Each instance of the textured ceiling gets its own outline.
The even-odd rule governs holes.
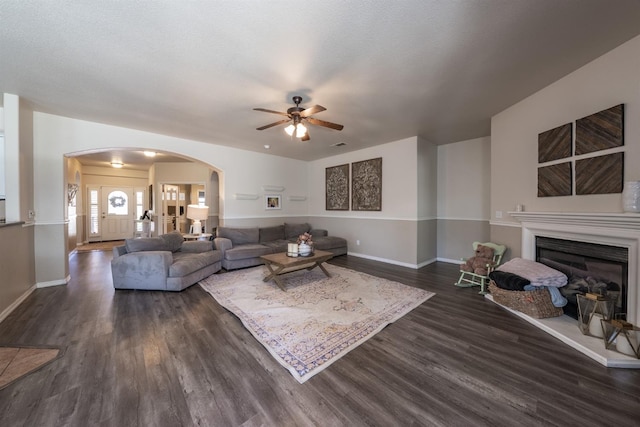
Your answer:
[[[97,1],[3,0],[0,4],[0,91],[22,96],[39,111],[262,152],[266,143],[271,146],[269,153],[307,161],[417,135],[439,144],[490,135],[490,117],[640,33],[640,0],[543,0],[253,1]],[[280,116],[251,110],[256,107],[283,111],[292,106],[291,96],[302,95],[304,107],[319,104],[328,109],[313,117],[345,125],[343,132],[310,126],[311,142],[292,141],[279,126],[260,132],[254,128],[279,120]]]

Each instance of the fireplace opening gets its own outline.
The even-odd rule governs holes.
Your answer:
[[[616,299],[614,317],[626,320],[627,307],[628,249],[621,247],[536,236],[536,261],[562,272],[568,277],[568,284],[560,289],[561,292],[569,302],[563,309],[566,314],[574,318],[578,318],[577,295],[589,292],[605,295]]]

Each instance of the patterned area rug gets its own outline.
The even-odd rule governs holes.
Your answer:
[[[59,348],[11,347],[0,347],[0,390],[17,380],[33,372],[61,356],[61,352]]]
[[[282,291],[273,282],[263,283],[265,268],[259,267],[222,274],[213,275],[200,282],[201,287],[213,296],[217,302],[236,315],[253,335],[272,355],[283,366],[302,384],[315,375],[383,329],[387,325],[400,318],[436,294],[431,292],[332,265],[325,265],[333,277],[327,278],[318,268],[311,271],[302,270],[282,276],[287,292]]]

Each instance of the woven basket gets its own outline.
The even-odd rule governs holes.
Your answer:
[[[517,311],[519,311],[533,318],[542,318],[555,317],[563,315],[563,308],[555,307],[552,303],[550,292],[545,288],[533,291],[519,291],[505,290],[498,287],[493,280],[489,282],[489,290],[495,302]]]

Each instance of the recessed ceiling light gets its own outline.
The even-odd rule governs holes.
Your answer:
[[[143,154],[147,157],[155,157],[157,153],[153,151],[143,151]]]
[[[270,145],[266,144],[264,146],[265,149],[270,149]]]
[[[115,168],[121,168],[125,165],[122,162],[114,161],[112,163],[111,161],[111,166]]]

